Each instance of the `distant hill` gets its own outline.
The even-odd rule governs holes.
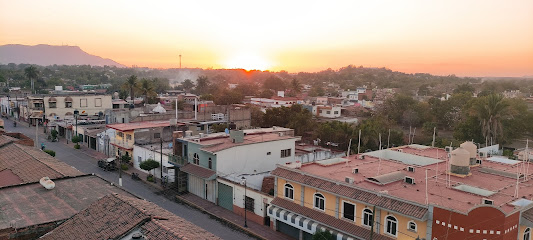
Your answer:
[[[87,65],[102,66],[106,65],[110,66],[125,67],[125,66],[110,59],[106,59],[101,57],[92,55],[84,51],[79,46],[55,46],[42,44],[33,46],[14,44],[0,46],[0,64],[17,63],[15,64],[26,63],[46,66],[55,64],[62,65]]]

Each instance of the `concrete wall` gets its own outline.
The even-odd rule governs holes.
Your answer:
[[[161,160],[161,155],[159,149],[153,151],[149,149],[150,147],[149,145],[143,146],[134,145],[133,150],[133,158],[132,156],[133,165],[135,168],[143,172],[148,173],[148,171],[142,170],[140,167],[140,163],[149,159],[152,159],[158,162],[162,161]],[[172,182],[174,181],[174,175],[169,176],[168,171],[167,167],[171,167],[175,166],[169,163],[168,162],[168,155],[164,154],[162,155],[163,165],[163,176],[168,176],[169,181]],[[149,172],[157,178],[161,178],[161,168],[157,168]],[[155,170],[155,175],[154,173]]]
[[[52,96],[47,96],[44,99],[45,112],[48,119],[52,119],[49,115],[53,113],[60,117],[60,119],[64,119],[67,112],[73,113],[76,109],[80,111],[80,115],[84,114],[83,111],[89,116],[98,115],[99,111],[100,112],[104,113],[106,109],[112,109],[112,100],[111,95],[73,95],[69,96],[65,95],[66,96],[53,96],[55,99],[56,99],[56,108],[50,108],[50,104],[49,100]],[[68,108],[67,109],[65,99],[67,97],[71,97],[73,101],[72,102],[72,107]],[[83,106],[79,105],[86,102]]]
[[[217,166],[217,172],[224,174],[229,174],[233,173],[235,174],[258,173],[270,171],[274,170],[276,168],[276,164],[283,164],[287,162],[293,162],[295,159],[295,143],[296,139],[285,139],[276,141],[257,143],[238,146],[221,151],[216,154],[218,159]],[[291,156],[289,157],[281,158],[281,150],[285,149],[291,149]],[[266,154],[270,151],[270,155]]]
[[[253,221],[262,225],[264,224],[264,217],[266,217],[266,212],[265,203],[268,204],[273,200],[273,196],[248,188],[246,190],[246,196],[254,199],[254,211],[253,213],[247,210],[247,219]],[[233,205],[234,212],[244,217],[244,186],[233,182],[218,178],[217,181],[233,187],[234,200]]]

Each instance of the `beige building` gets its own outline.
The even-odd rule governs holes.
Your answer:
[[[79,115],[83,117],[98,116],[101,111],[102,117],[107,109],[112,109],[112,99],[111,95],[93,94],[73,95],[50,95],[44,97],[44,110],[46,117],[49,121],[69,119],[74,117],[74,111],[79,110]]]

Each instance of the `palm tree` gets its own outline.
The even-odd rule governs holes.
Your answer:
[[[299,81],[295,77],[291,82],[291,88],[295,94],[300,93],[301,91],[301,85]]]
[[[34,78],[35,80],[38,76],[38,72],[37,68],[32,65],[24,69],[25,73],[24,73],[27,78],[31,81],[31,87],[33,93],[34,91]]]
[[[156,94],[155,90],[154,92],[154,87],[150,80],[142,78],[140,84],[138,88],[142,92],[144,101],[145,103],[147,102],[147,98],[149,95],[151,96]]]
[[[509,106],[510,106],[505,100],[502,95],[496,94],[492,94],[485,97],[475,104],[473,109],[474,113],[478,118],[480,122],[481,127],[483,136],[487,139],[492,138],[496,141],[503,136],[503,132],[502,119],[509,117],[512,117]]]
[[[126,81],[122,86],[123,89],[131,91],[130,92],[131,103],[134,104],[134,91],[137,86],[138,82],[137,81],[137,76],[133,75],[131,75]]]

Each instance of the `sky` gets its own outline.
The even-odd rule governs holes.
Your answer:
[[[454,74],[460,76],[533,76],[533,0],[429,0],[301,1],[231,1],[170,1],[102,0],[82,1],[60,0],[35,1],[23,0],[0,0],[0,44],[24,44],[77,45],[90,54],[112,59],[127,66],[133,65],[160,68],[179,68],[179,55],[182,54],[182,67],[217,68],[238,68],[295,72],[305,71],[310,72],[343,67],[349,65],[372,67],[386,67],[396,71],[411,73],[421,72],[442,75]]]

